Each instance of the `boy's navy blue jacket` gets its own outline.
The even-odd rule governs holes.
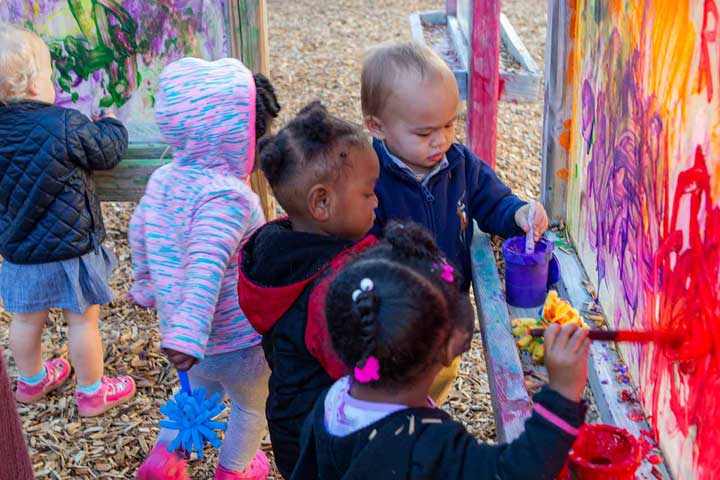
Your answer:
[[[557,426],[536,410],[526,422],[524,432],[510,444],[492,445],[479,443],[459,422],[452,420],[442,409],[410,408],[398,411],[360,430],[342,437],[331,435],[325,427],[324,394],[304,424],[301,442],[301,454],[291,480],[388,480],[392,479],[415,480],[485,480],[549,480],[557,477],[566,459],[575,437]],[[574,428],[579,428],[584,422],[586,404],[573,402],[546,387],[534,396],[534,401]]]
[[[19,264],[33,264],[57,261],[83,256],[104,240],[105,234],[100,203],[94,192],[92,170],[109,170],[119,163],[128,146],[128,133],[122,123],[115,119],[107,118],[94,122],[76,110],[64,108],[37,101],[28,100],[0,105],[0,254],[8,261]]]
[[[525,233],[515,224],[514,213],[526,203],[515,196],[497,177],[494,171],[463,144],[454,143],[446,154],[448,164],[424,185],[392,160],[381,142],[374,138],[373,145],[380,162],[380,176],[375,188],[379,203],[372,233],[379,237],[388,220],[411,220],[424,226],[431,232],[444,253],[453,264],[460,268],[463,276],[463,289],[468,290],[471,279],[470,249],[473,233],[472,219],[476,220],[481,230],[507,238]]]

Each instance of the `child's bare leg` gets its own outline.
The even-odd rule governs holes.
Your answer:
[[[104,366],[102,341],[99,329],[99,305],[92,305],[82,315],[63,309],[63,314],[69,326],[68,345],[70,359],[75,369],[78,383],[81,387],[95,384],[100,381],[103,375]]]
[[[9,346],[21,376],[29,378],[39,375],[43,369],[43,365],[41,347],[41,341],[42,333],[50,310],[44,310],[40,311],[27,313],[13,313],[9,333]]]

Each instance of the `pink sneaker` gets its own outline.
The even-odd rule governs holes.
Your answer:
[[[138,480],[191,480],[186,471],[186,461],[175,453],[167,451],[167,444],[157,444],[153,448],[139,469],[136,478]]]
[[[214,480],[265,480],[269,473],[270,469],[270,464],[265,454],[262,450],[258,450],[250,464],[246,468],[244,471],[240,472],[229,470],[219,464],[215,472]]]
[[[88,417],[97,416],[107,411],[113,407],[129,400],[135,395],[136,389],[134,380],[130,376],[125,376],[114,378],[103,376],[102,381],[102,385],[98,391],[92,394],[87,394],[76,391],[75,395],[78,407],[79,416]]]
[[[44,379],[39,383],[35,385],[30,385],[20,380],[17,381],[17,387],[15,395],[17,401],[21,403],[32,403],[38,400],[46,394],[58,388],[64,384],[68,378],[71,372],[70,364],[61,358],[48,361],[44,363],[47,373]]]

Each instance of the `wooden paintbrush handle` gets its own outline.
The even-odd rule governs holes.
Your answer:
[[[589,330],[588,336],[591,340],[604,341],[629,342],[634,342],[638,343],[643,342],[649,342],[657,340],[657,335],[652,332],[646,331],[614,330]],[[542,328],[530,329],[530,335],[534,337],[543,337],[545,329]]]

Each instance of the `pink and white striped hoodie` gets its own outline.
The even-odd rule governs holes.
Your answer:
[[[212,62],[194,58],[185,58],[167,66],[160,75],[155,107],[156,120],[165,140],[173,149],[173,162],[160,168],[153,173],[130,222],[129,237],[132,250],[134,283],[129,294],[136,303],[157,308],[162,338],[160,346],[198,357],[234,351],[258,344],[261,338],[251,327],[239,306],[237,287],[239,245],[265,221],[258,198],[251,190],[248,181],[255,157],[255,86],[251,72],[235,59],[224,59]]]

